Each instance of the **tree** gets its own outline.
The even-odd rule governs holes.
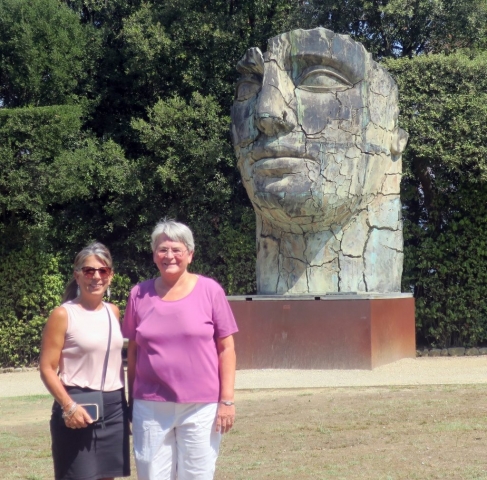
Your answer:
[[[194,92],[214,97],[223,108],[229,109],[233,96],[234,83],[237,77],[235,65],[250,46],[264,46],[270,36],[277,34],[288,25],[290,12],[298,8],[298,2],[289,0],[274,0],[267,2],[248,0],[239,2],[224,0],[212,0],[205,2],[197,0],[167,0],[163,2],[150,1],[143,4],[124,20],[120,35],[124,66],[124,84],[130,87],[130,101],[132,117],[141,115],[159,99],[176,94],[189,101]]]
[[[0,4],[0,107],[40,106],[81,103],[88,100],[92,91],[92,76],[99,49],[99,38],[94,29],[81,25],[76,14],[57,0],[38,0],[31,2],[23,2],[16,0],[3,0]]]
[[[433,53],[449,52],[463,48],[485,48],[487,44],[487,3],[482,0],[314,0],[305,3],[304,10],[297,15],[304,13],[304,22],[309,26],[322,26],[340,33],[348,33],[356,40],[361,42],[376,58],[391,57],[411,57],[423,53]]]
[[[61,244],[65,244],[73,227],[73,219],[78,219],[80,223],[74,222],[83,242],[101,230],[95,214],[90,217],[90,205],[96,205],[95,212],[104,211],[117,201],[120,194],[130,192],[132,188],[136,188],[131,179],[133,172],[131,164],[125,157],[124,152],[112,141],[96,140],[91,134],[80,131],[83,121],[80,106],[54,106],[12,109],[0,109],[0,207],[1,217],[0,230],[3,234],[0,243],[0,251],[7,252],[34,241],[45,248],[59,250]],[[107,217],[98,220],[106,228]],[[81,241],[77,237],[76,246]]]
[[[148,234],[162,217],[176,218],[189,224],[195,233],[196,247],[195,265],[197,271],[220,279],[231,293],[243,293],[255,289],[253,262],[249,263],[250,256],[241,256],[242,250],[248,252],[248,244],[253,249],[254,229],[246,223],[242,225],[248,211],[248,204],[242,201],[244,193],[235,166],[234,156],[228,140],[228,130],[229,118],[223,114],[214,98],[195,94],[188,102],[177,96],[157,102],[154,107],[148,110],[148,120],[139,119],[133,121],[133,126],[145,148],[145,154],[141,162],[141,181],[145,187],[133,204],[137,210],[139,222],[132,225],[133,235],[138,237],[134,242],[148,249]],[[153,271],[152,260],[148,260],[147,271]]]

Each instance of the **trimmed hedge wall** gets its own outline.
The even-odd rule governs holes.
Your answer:
[[[479,346],[487,342],[487,162],[487,52],[474,54],[430,55],[384,62],[399,84],[401,111],[400,124],[411,135],[404,157],[404,173],[402,188],[405,228],[405,265],[403,277],[403,291],[413,291],[416,299],[417,337],[419,343],[444,348],[452,346]]]

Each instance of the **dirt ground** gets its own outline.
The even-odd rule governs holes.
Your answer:
[[[487,423],[487,384],[474,385],[454,385],[371,387],[259,390],[237,391],[238,417],[234,430],[225,436],[217,466],[216,480],[229,479],[433,479],[487,479],[486,429]],[[51,400],[47,395],[15,398],[0,398],[0,480],[18,479],[41,480],[52,478],[48,423]]]

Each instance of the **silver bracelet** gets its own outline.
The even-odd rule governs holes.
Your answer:
[[[220,403],[226,406],[233,406],[235,403],[236,402],[232,401],[221,400]]]
[[[72,417],[76,411],[78,407],[78,405],[76,402],[72,402],[72,403],[68,411],[67,412],[63,411],[62,416],[63,419],[66,419]]]

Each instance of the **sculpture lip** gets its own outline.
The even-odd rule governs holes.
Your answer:
[[[249,164],[251,165],[261,160],[277,159],[282,158],[292,158],[301,160],[312,160],[317,161],[313,157],[299,149],[298,149],[283,145],[276,145],[274,146],[268,145],[265,147],[258,147],[254,149],[251,154]]]
[[[292,157],[267,157],[269,158],[264,158],[254,163],[253,168],[254,174],[265,176],[270,176],[277,177],[285,175],[294,174],[294,175],[303,173],[303,164],[311,159]],[[305,170],[308,171],[308,170],[305,166]]]

